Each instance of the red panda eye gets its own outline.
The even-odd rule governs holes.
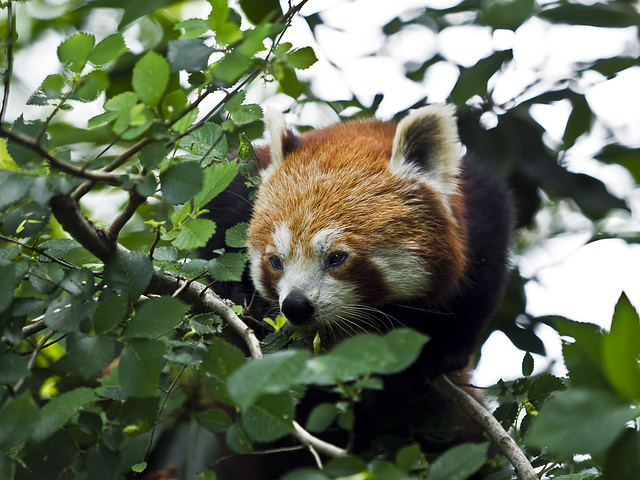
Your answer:
[[[272,267],[277,270],[284,270],[284,266],[282,260],[279,256],[274,255],[270,255],[272,256],[269,256],[269,261]]]
[[[344,252],[333,252],[328,256],[326,260],[326,264],[327,268],[332,268],[337,267],[341,265],[347,260],[348,254]]]

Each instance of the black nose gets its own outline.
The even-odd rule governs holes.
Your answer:
[[[292,292],[283,300],[281,310],[289,322],[296,326],[299,326],[309,322],[314,314],[314,308],[312,304],[303,294]]]

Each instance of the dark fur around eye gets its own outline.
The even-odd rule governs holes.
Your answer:
[[[327,256],[325,263],[326,268],[334,268],[344,264],[348,257],[348,254],[344,252],[333,252]]]
[[[282,259],[278,256],[274,255],[270,255],[272,256],[269,256],[269,261],[271,265],[274,269],[282,271],[283,269],[284,271],[284,265]]]

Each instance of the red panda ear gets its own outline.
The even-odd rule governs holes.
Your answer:
[[[287,127],[284,115],[280,112],[272,108],[268,108],[265,113],[264,117],[265,125],[270,137],[270,147],[271,165],[276,167],[282,164],[286,156],[294,150],[299,145],[299,140],[295,133]]]
[[[391,168],[402,175],[417,176],[423,179],[443,193],[448,194],[454,191],[457,184],[457,177],[460,167],[461,152],[459,144],[455,114],[455,107],[451,105],[429,105],[413,111],[398,124],[393,144],[391,160]]]

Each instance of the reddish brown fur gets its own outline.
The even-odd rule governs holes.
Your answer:
[[[453,195],[451,207],[454,219],[442,204],[439,195],[423,182],[393,174],[389,166],[396,124],[372,120],[337,124],[331,127],[302,134],[295,149],[268,179],[257,200],[249,233],[250,242],[259,249],[271,244],[275,228],[284,224],[289,225],[293,233],[293,250],[303,256],[310,256],[310,238],[322,229],[343,227],[347,234],[338,238],[364,257],[354,258],[352,264],[359,266],[341,274],[357,276],[358,283],[374,274],[375,266],[365,259],[376,247],[401,248],[418,255],[435,275],[430,283],[436,289],[428,292],[434,299],[456,292],[467,266],[466,229],[463,223],[463,200],[460,195]],[[262,281],[272,290],[274,271],[264,264]],[[378,291],[368,297],[377,299],[373,304],[386,301]],[[377,274],[369,284],[370,289],[381,279]]]

